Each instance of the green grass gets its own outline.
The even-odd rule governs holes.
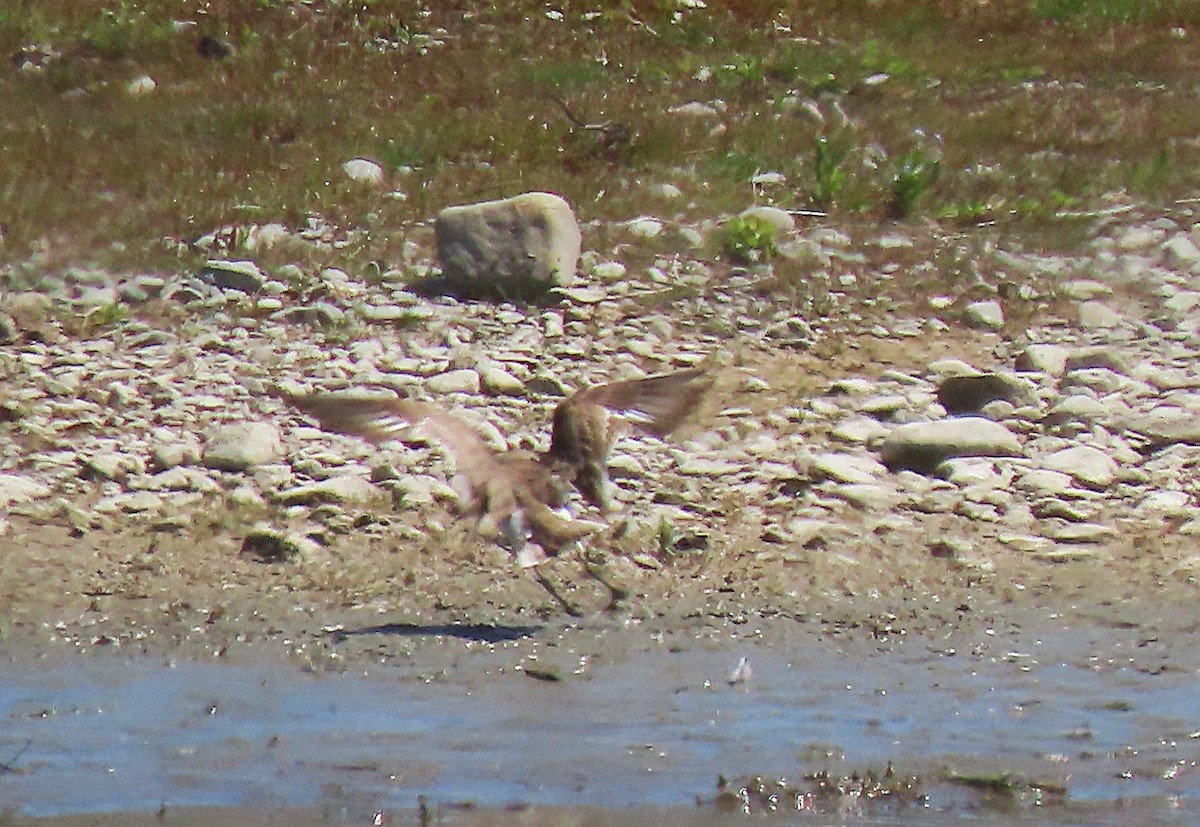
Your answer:
[[[1033,15],[1053,22],[1087,25],[1106,23],[1127,24],[1171,17],[1175,10],[1184,10],[1183,4],[1166,0],[1034,0],[1030,4],[1030,10]]]
[[[829,222],[930,217],[961,228],[1001,220],[1009,234],[1046,233],[1062,204],[1082,210],[1121,190],[1152,203],[1167,203],[1200,190],[1200,102],[1192,91],[1200,42],[1175,30],[1200,31],[1200,4],[1178,0],[1049,0],[981,5],[967,0],[913,0],[905,3],[745,0],[692,9],[667,0],[558,4],[561,18],[533,0],[446,5],[394,0],[348,3],[331,0],[213,0],[201,15],[189,0],[11,0],[0,7],[0,54],[29,53],[33,68],[0,70],[0,266],[53,270],[72,265],[183,272],[205,257],[190,242],[219,227],[278,221],[297,229],[314,215],[357,239],[345,248],[261,253],[259,263],[363,269],[393,260],[398,242],[445,206],[538,188],[562,193],[586,219],[624,220],[645,211],[643,182],[670,179],[697,193],[674,218],[696,220],[734,215],[761,196],[749,182],[757,172],[781,171],[789,182],[764,196],[777,206],[828,208]],[[851,122],[837,132],[778,105],[788,97],[819,99],[824,94],[839,99]],[[607,147],[569,121],[553,98],[563,98],[587,123],[618,122],[633,136],[626,146]],[[340,164],[353,157],[369,157],[385,166],[389,186],[376,190],[348,183]],[[939,159],[921,156],[909,138],[917,127],[944,137]],[[205,59],[196,48],[204,35],[221,37],[235,49],[227,58]],[[718,101],[716,118],[667,114],[688,101]],[[141,73],[156,79],[157,91],[134,99],[125,89]]]

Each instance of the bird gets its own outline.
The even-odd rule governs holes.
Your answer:
[[[697,409],[714,382],[711,372],[701,367],[590,386],[564,399],[553,412],[549,450],[539,453],[521,450],[497,451],[473,427],[436,404],[404,398],[321,392],[300,395],[279,392],[284,401],[316,420],[324,430],[361,437],[375,444],[387,444],[413,431],[442,446],[453,458],[459,473],[452,482],[466,514],[495,526],[497,543],[513,553],[521,567],[533,566],[605,527],[605,523],[573,518],[566,510],[573,488],[602,515],[612,507],[606,460],[625,423],[661,439],[676,429]]]

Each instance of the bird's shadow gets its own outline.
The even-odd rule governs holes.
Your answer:
[[[411,638],[422,637],[449,637],[476,642],[489,643],[500,643],[518,640],[532,636],[543,627],[538,625],[456,624],[428,624],[397,622],[369,626],[357,629],[343,629],[330,633],[336,643],[354,637],[365,635],[392,635]]]

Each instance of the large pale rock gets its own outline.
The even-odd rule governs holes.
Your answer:
[[[308,484],[300,485],[280,492],[278,496],[279,501],[288,505],[336,502],[343,503],[364,503],[380,496],[381,492],[365,478],[353,475],[342,475]]]
[[[1140,450],[1149,451],[1175,444],[1200,445],[1200,419],[1191,411],[1173,407],[1161,407],[1148,412],[1121,417],[1114,422],[1114,430],[1126,434],[1134,434],[1146,443]]]
[[[561,197],[549,193],[533,192],[502,200],[446,208],[438,215],[436,223],[437,250],[442,269],[442,282],[449,291],[468,296],[516,298],[534,298],[551,288],[568,282],[575,273],[581,249],[581,233],[570,205]]]
[[[23,503],[35,499],[47,496],[51,493],[50,488],[40,482],[14,474],[0,474],[0,507],[5,507],[14,503]]]
[[[1102,450],[1094,447],[1081,445],[1063,449],[1043,457],[1043,466],[1049,470],[1068,474],[1084,485],[1094,488],[1107,488],[1115,481],[1118,469],[1116,461]]]
[[[756,219],[773,228],[777,236],[792,232],[795,228],[795,221],[791,214],[785,210],[775,207],[759,205],[744,209],[738,217]]]
[[[1016,356],[1015,369],[1019,371],[1037,371],[1053,376],[1059,376],[1064,373],[1070,353],[1068,349],[1060,345],[1046,344],[1031,344]]]
[[[890,432],[881,449],[882,460],[891,470],[908,469],[928,473],[945,459],[960,456],[1020,456],[1021,448],[1016,436],[1001,424],[981,417],[962,417],[899,426]]]
[[[221,289],[229,289],[247,293],[255,293],[261,289],[267,278],[253,261],[233,261],[212,259],[206,262],[200,273],[202,280]]]
[[[835,452],[829,452],[812,457],[812,471],[821,477],[851,484],[870,484],[878,482],[878,478],[887,470],[873,458]]]
[[[276,461],[282,456],[282,445],[278,429],[270,422],[252,422],[220,426],[211,434],[203,452],[203,462],[206,467],[223,470],[239,471]]]
[[[992,300],[972,302],[965,309],[966,320],[969,325],[976,328],[1000,329],[1004,325],[1004,316],[1002,306],[998,301]]]
[[[937,395],[938,402],[951,414],[976,413],[989,403],[998,400],[1008,401],[1016,404],[1022,402],[1034,401],[1034,394],[1027,384],[1015,377],[994,373],[985,373],[976,375],[961,375],[948,377],[941,382]]]
[[[432,393],[439,395],[454,393],[462,393],[477,394],[480,390],[481,382],[479,373],[473,369],[465,368],[449,371],[432,377],[427,381],[427,386]]]

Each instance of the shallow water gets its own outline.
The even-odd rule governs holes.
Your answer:
[[[893,766],[927,779],[928,805],[917,812],[861,811],[874,820],[910,824],[919,815],[982,813],[979,796],[964,787],[932,781],[947,768],[970,774],[1009,773],[1066,787],[1071,805],[1087,805],[1087,824],[1107,823],[1103,813],[1133,807],[1143,823],[1192,823],[1200,813],[1200,698],[1194,669],[1147,670],[1122,657],[1057,658],[1055,653],[1127,647],[1123,639],[1080,641],[1070,634],[1019,641],[1000,657],[977,657],[945,645],[844,646],[836,641],[768,632],[751,640],[674,643],[637,631],[601,630],[593,640],[638,637],[638,644],[618,652],[561,642],[561,637],[542,629],[531,637],[489,646],[444,636],[430,646],[434,670],[421,660],[318,674],[284,663],[164,662],[160,659],[98,655],[57,663],[14,659],[0,677],[0,808],[32,816],[206,807],[305,808],[358,820],[376,811],[415,813],[419,795],[446,812],[461,802],[487,809],[529,805],[571,807],[690,807],[714,797],[718,775],[758,774],[796,779],[805,771],[827,769],[836,774]],[[1025,803],[1006,813],[983,811],[1004,823],[1021,823],[1033,810]],[[730,684],[728,676],[743,655],[754,671],[746,683]],[[535,680],[517,668],[536,662],[562,680]],[[712,811],[689,809],[692,820]]]

